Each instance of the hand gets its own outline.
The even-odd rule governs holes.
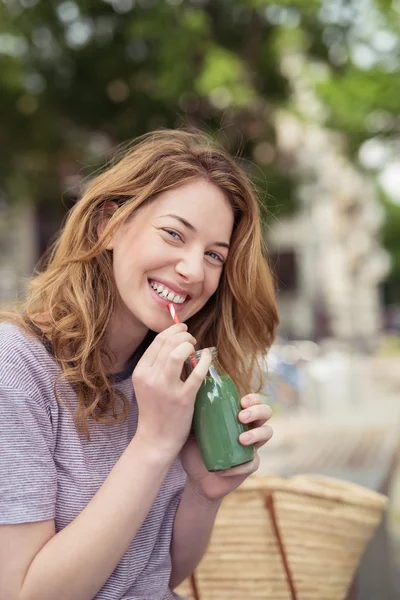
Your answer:
[[[139,410],[139,419],[136,437],[153,448],[157,448],[168,458],[173,458],[179,453],[189,434],[193,413],[196,394],[208,370],[211,360],[211,353],[203,352],[201,358],[185,382],[181,381],[181,376],[184,363],[195,351],[196,339],[188,333],[186,324],[176,324],[157,335],[138,363],[134,371],[132,379]]]
[[[233,468],[226,471],[212,473],[207,470],[203,462],[198,444],[193,435],[188,439],[181,452],[181,460],[188,477],[187,485],[191,486],[197,495],[207,500],[219,500],[239,486],[247,477],[258,469],[260,461],[257,450],[271,438],[273,433],[272,429],[267,423],[273,414],[270,407],[264,403],[258,394],[249,394],[241,399],[241,405],[243,409],[238,416],[240,421],[249,425],[250,431],[239,436],[239,441],[245,445],[255,444],[255,456],[253,461]]]

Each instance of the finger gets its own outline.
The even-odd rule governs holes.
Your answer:
[[[269,405],[263,404],[258,404],[245,409],[241,411],[238,416],[239,420],[243,423],[252,423],[259,422],[261,425],[268,421],[272,416],[272,410]]]
[[[264,402],[262,398],[259,394],[253,393],[249,394],[248,394],[241,399],[241,405],[243,408],[247,408],[256,404],[263,404]]]
[[[169,337],[165,342],[158,354],[153,364],[154,366],[156,365],[161,369],[167,364],[170,357],[173,352],[181,345],[185,343],[189,343],[193,347],[192,353],[194,352],[194,348],[196,343],[196,339],[192,335],[186,331],[187,332],[181,332]]]
[[[260,458],[255,450],[255,455],[253,460],[249,462],[242,465],[237,466],[217,474],[221,476],[226,477],[245,475],[247,476],[255,472],[259,468],[260,462]]]
[[[241,434],[240,433],[239,439],[240,443],[246,446],[253,444],[256,445],[257,448],[260,447],[266,443],[272,438],[273,434],[272,428],[269,425],[265,424],[263,426],[255,428]]]
[[[179,324],[175,324],[158,334],[150,345],[144,353],[141,359],[146,365],[150,366],[153,364],[161,349],[170,337],[179,333],[187,331],[187,325],[183,323]]]
[[[205,349],[201,352],[201,356],[197,363],[197,364],[187,379],[184,385],[188,393],[197,393],[198,389],[199,389],[201,384],[207,375],[210,366],[212,361],[212,355],[209,349]]]
[[[185,362],[195,351],[194,345],[187,341],[184,341],[173,349],[169,354],[165,362],[165,375],[167,380],[172,384],[178,381],[182,384],[181,377],[183,366]],[[156,364],[158,364],[158,360]]]

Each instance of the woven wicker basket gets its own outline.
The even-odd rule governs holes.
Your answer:
[[[287,479],[273,476],[253,476],[225,499],[218,514],[208,551],[193,576],[185,581],[176,591],[191,600],[341,600],[345,598],[364,550],[380,521],[387,502],[387,497],[370,490],[348,482],[316,475],[299,475]]]

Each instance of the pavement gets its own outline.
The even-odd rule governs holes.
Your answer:
[[[382,405],[382,407],[389,406],[389,414],[396,410],[398,405],[400,406],[400,356],[386,357],[377,358],[372,361],[372,380],[376,387],[377,393],[377,398]],[[391,483],[389,491],[388,526],[392,550],[392,564],[394,583],[395,598],[400,598],[400,455]]]
[[[400,392],[400,355],[388,356],[356,356],[337,353],[312,367],[312,377],[307,379],[297,407],[279,411],[279,405],[271,423],[274,429],[274,437],[260,452],[261,459],[260,472],[286,474],[296,473],[296,468],[308,460],[305,470],[309,472],[324,472],[339,477],[341,467],[344,477],[379,490],[377,483],[383,472],[387,473],[389,462],[394,465],[388,491],[389,501],[387,519],[391,550],[391,575],[394,598],[400,598]],[[378,441],[368,440],[368,435],[377,435],[381,436]],[[330,457],[329,447],[332,456],[339,457],[337,466]],[[348,464],[353,468],[353,472],[346,471]]]

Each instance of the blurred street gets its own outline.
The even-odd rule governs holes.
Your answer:
[[[398,422],[398,414],[397,409],[400,398],[400,380],[399,357],[395,357],[377,358],[372,361],[372,366],[373,380],[376,386],[377,399],[382,405],[383,409],[387,409],[389,414],[393,414]],[[396,469],[394,473],[389,492],[390,502],[388,516],[388,522],[393,552],[394,582],[394,589],[396,598],[400,597],[400,461],[398,460]]]
[[[318,380],[318,398],[309,399],[317,382],[308,380],[307,388],[293,393],[292,399],[298,400],[294,405],[283,410],[279,402],[273,402],[275,413],[272,422],[274,436],[271,441],[262,451],[260,472],[292,475],[302,472],[314,472],[349,480],[389,495],[389,505],[387,515],[387,528],[388,540],[384,547],[375,546],[372,550],[380,556],[386,570],[385,592],[379,590],[379,600],[398,598],[400,593],[400,465],[398,459],[400,436],[400,373],[398,356],[369,356],[357,355],[335,350],[324,356],[324,377]],[[306,371],[322,374],[322,366],[309,363]],[[288,382],[284,382],[284,397],[288,398]],[[378,600],[374,592],[368,592],[368,599]],[[339,376],[338,360],[342,367]],[[329,372],[336,373],[333,379]]]

